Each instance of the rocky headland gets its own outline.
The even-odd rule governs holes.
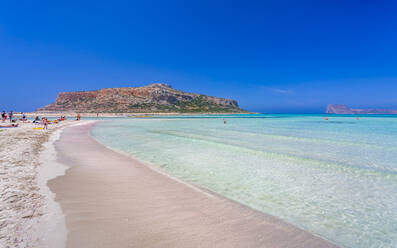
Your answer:
[[[39,109],[38,112],[68,112],[91,113],[238,113],[247,112],[239,108],[237,101],[229,99],[215,97],[194,93],[188,93],[173,89],[170,85],[159,83],[141,87],[108,88],[92,91],[70,92],[63,92],[59,94],[55,102]]]

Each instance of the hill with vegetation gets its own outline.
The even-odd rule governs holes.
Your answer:
[[[237,101],[229,99],[215,97],[194,93],[188,93],[177,90],[166,84],[157,83],[142,87],[107,88],[94,91],[70,92],[63,92],[59,94],[55,102],[37,110],[43,112],[69,112],[92,113],[148,113],[152,112],[165,113],[235,113],[247,112],[239,108]]]

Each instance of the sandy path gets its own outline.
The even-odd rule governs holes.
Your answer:
[[[60,140],[56,144],[60,161],[72,166],[65,175],[49,182],[50,189],[56,193],[56,200],[60,203],[66,218],[66,223],[69,231],[68,236],[67,247],[79,248],[98,247],[233,247],[335,247],[330,243],[277,219],[213,194],[206,194],[157,172],[130,157],[119,154],[104,147],[89,136],[90,124],[65,129]]]

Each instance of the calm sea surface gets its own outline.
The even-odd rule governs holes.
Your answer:
[[[219,116],[143,118],[116,119],[99,123],[91,132],[94,137],[109,148],[127,153],[141,160],[152,163],[174,176],[208,189],[256,209],[275,216],[345,247],[397,247],[397,118],[390,116],[361,116],[359,120],[352,116],[330,116],[328,121],[321,116],[309,115],[246,115],[242,116]]]

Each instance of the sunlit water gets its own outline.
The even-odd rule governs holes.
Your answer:
[[[397,247],[397,117],[361,117],[359,121],[354,116],[330,117],[328,121],[320,116],[278,115],[252,115],[239,118],[224,118],[228,122],[224,124],[222,118],[144,118],[112,120],[100,123],[92,130],[92,134],[97,140],[110,148],[128,153],[135,157],[158,166],[172,175],[211,190],[259,210],[278,217],[345,247]]]

